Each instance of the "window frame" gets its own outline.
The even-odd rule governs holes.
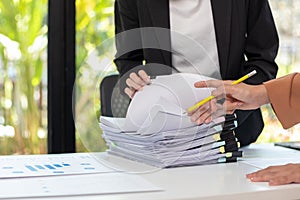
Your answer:
[[[73,88],[75,81],[76,74],[75,53],[75,36],[76,32],[75,27],[76,19],[75,15],[76,13],[75,0],[49,0],[48,3],[48,77],[48,139],[48,153],[72,153],[76,151],[75,127],[73,113]]]

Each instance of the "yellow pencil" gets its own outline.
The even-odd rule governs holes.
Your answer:
[[[189,112],[191,112],[208,102],[214,98],[216,97],[212,95],[210,95],[210,96],[200,101],[186,110]],[[233,82],[232,81],[232,85],[238,84],[239,83],[249,78],[257,73],[256,69],[255,71],[254,69],[253,71],[249,73],[237,80]]]
[[[237,80],[233,82],[232,81],[232,85],[234,85],[240,83],[245,80],[251,77],[257,73],[256,69],[255,71],[254,69],[253,71],[244,76]]]

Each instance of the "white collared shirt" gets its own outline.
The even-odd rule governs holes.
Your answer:
[[[212,9],[210,0],[170,0],[170,20],[171,36],[172,58],[173,65],[177,71],[184,72],[195,73],[215,78],[221,79],[216,39]]]

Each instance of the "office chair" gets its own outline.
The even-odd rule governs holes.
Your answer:
[[[125,117],[126,115],[128,106],[130,101],[129,97],[121,92],[120,89],[118,81],[119,75],[111,75],[106,77],[101,81],[100,88],[101,111],[101,116],[117,117]]]

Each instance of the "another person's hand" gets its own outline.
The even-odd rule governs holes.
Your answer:
[[[268,96],[267,91],[264,85],[249,85],[242,83],[236,85],[232,85],[232,81],[209,80],[207,81],[201,81],[195,83],[195,87],[199,88],[206,87],[217,88],[211,94],[216,97],[217,100],[226,98],[223,106],[227,113],[229,114],[233,113],[236,109],[247,110],[256,109],[265,104],[269,103],[269,99]]]
[[[129,78],[126,79],[126,82],[127,86],[124,91],[130,98],[134,98],[133,97],[137,91],[141,91],[145,85],[150,84],[150,78],[144,70],[141,70],[137,72],[139,73],[130,73]]]
[[[199,125],[203,123],[210,123],[213,119],[225,114],[221,104],[218,104],[216,99],[212,99],[212,100],[205,104],[201,106],[195,110],[191,112],[187,112],[190,117],[191,121]]]
[[[272,166],[267,168],[253,173],[248,174],[245,176],[253,182],[269,182],[269,185],[275,186],[276,185],[280,185],[292,183],[300,183],[300,164],[286,164],[288,165]]]

